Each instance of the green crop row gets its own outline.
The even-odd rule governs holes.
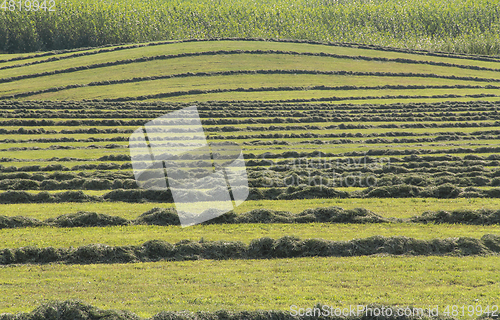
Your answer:
[[[451,1],[445,3],[441,0],[411,1],[404,2],[386,1],[341,2],[334,5],[320,0],[310,1],[296,0],[292,2],[279,0],[268,2],[257,1],[249,6],[245,1],[197,2],[185,1],[181,2],[175,1],[160,2],[152,0],[138,4],[131,1],[123,0],[112,4],[89,1],[79,2],[57,3],[57,9],[49,15],[38,16],[36,12],[24,11],[2,12],[0,23],[0,50],[8,52],[24,52],[96,46],[110,44],[176,39],[234,37],[253,37],[352,42],[457,52],[492,54],[499,54],[498,25],[500,14],[496,3],[484,0],[472,2]],[[30,28],[20,29],[28,24]]]

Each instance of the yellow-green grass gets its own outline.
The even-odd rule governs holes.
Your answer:
[[[376,57],[395,58],[402,58],[429,61],[436,61],[452,63],[463,65],[473,65],[492,68],[499,68],[500,62],[488,62],[460,59],[453,59],[441,57],[433,57],[424,55],[400,53],[372,50],[319,45],[266,42],[242,41],[218,41],[216,42],[205,42],[177,43],[164,45],[130,49],[85,56],[10,69],[0,70],[0,77],[10,77],[25,74],[30,74],[81,66],[105,62],[167,54],[176,54],[188,52],[198,52],[222,50],[276,50],[304,52],[323,52],[336,54],[357,56],[359,55]],[[1,63],[0,66],[11,64],[12,63]]]
[[[0,67],[11,66],[16,66],[16,69],[19,65],[23,65],[28,63],[39,62],[46,63],[45,61],[48,59],[58,58],[62,58],[74,55],[76,54],[89,53],[89,52],[94,53],[102,49],[103,48],[91,48],[87,49],[83,49],[73,50],[69,52],[64,53],[52,51],[53,54],[45,56],[40,56],[28,58],[25,58],[21,60],[8,61],[0,63]],[[36,56],[38,53],[29,52],[31,53],[0,54],[0,59],[10,59],[18,57]],[[119,46],[109,46],[103,50],[106,50],[118,47]],[[73,59],[77,57],[72,57],[68,59]]]
[[[95,128],[100,130],[113,129],[123,129],[121,130],[129,129],[134,130],[138,128],[135,126],[118,126],[84,125],[69,125],[65,126],[61,125],[56,125],[52,126],[2,126],[3,129],[10,130],[18,130],[19,128],[23,128],[27,130],[32,129],[37,129],[42,128],[46,130],[53,130],[57,131],[64,130],[73,130]],[[52,134],[46,133],[42,133],[35,136],[39,138],[44,137],[52,137]],[[92,136],[96,136],[101,133],[96,133],[92,134],[86,134]],[[75,119],[67,119],[68,122]],[[7,138],[11,135],[3,135]],[[77,135],[81,135],[83,133],[76,133]],[[73,134],[71,134],[69,137],[73,137]],[[121,133],[122,137],[125,134]],[[31,133],[29,136],[33,136]],[[61,134],[66,134],[64,133],[58,133]],[[67,132],[66,135],[69,135]]]
[[[105,133],[93,134],[74,134],[60,133],[52,134],[49,135],[45,134],[14,134],[2,135],[2,139],[24,140],[37,139],[58,139],[63,138],[84,139],[95,138],[106,139],[120,137],[128,137],[128,134],[120,133],[113,133],[109,134]],[[68,127],[59,127],[58,130],[68,130]],[[57,144],[61,142],[55,142],[52,144]],[[14,128],[19,130],[19,126]],[[114,143],[113,141],[108,143]],[[38,143],[37,141],[33,143]]]
[[[92,165],[107,164],[105,165],[114,164],[121,165],[128,162],[101,161],[69,161],[65,162],[45,161],[33,161],[17,162],[13,161],[15,162],[10,162],[2,163],[3,166],[8,167],[14,166],[19,168],[23,167],[32,166],[39,166],[44,167],[50,165],[61,165],[66,168],[70,169],[75,166],[80,165],[85,165],[94,164]],[[75,172],[80,172],[78,171],[72,171]],[[110,169],[115,170],[117,169]],[[39,172],[41,171],[36,171]],[[48,171],[51,172],[53,171]]]
[[[311,76],[311,81],[305,80],[309,76],[301,75],[233,75],[229,76],[194,77],[186,78],[175,78],[101,86],[83,87],[54,92],[44,93],[23,98],[19,100],[67,100],[96,99],[112,99],[122,97],[133,97],[180,91],[249,88],[289,86],[302,87],[308,87],[316,85],[328,85],[332,82],[325,79],[333,76],[339,85],[348,85],[336,76],[320,75]],[[213,100],[226,100],[225,96],[230,95],[234,97],[230,100],[260,100],[264,101],[296,98],[305,99],[327,97],[335,97],[356,98],[368,96],[396,96],[400,95],[411,96],[428,96],[450,94],[466,95],[471,94],[500,94],[500,90],[491,88],[465,89],[458,89],[454,88],[444,89],[430,88],[432,89],[394,89],[372,90],[313,90],[295,91],[233,92],[198,94],[189,94],[190,98],[207,95],[214,95]],[[252,98],[256,93],[260,98]]]
[[[341,122],[322,122],[300,123],[278,123],[266,124],[262,123],[250,124],[219,125],[217,127],[223,126],[231,126],[243,128],[250,127],[258,127],[277,126],[281,127],[294,126],[306,126],[306,125],[323,127],[323,126],[344,124],[353,125],[370,125],[375,126],[391,124],[398,125],[407,125],[413,123],[408,121],[345,121]],[[497,121],[493,120],[473,120],[471,121],[446,121],[442,122],[438,121],[418,121],[418,124],[433,124],[452,123],[457,124],[468,123],[489,124],[487,125],[493,124]],[[356,133],[358,129],[342,129],[347,132],[351,132]],[[488,126],[483,128],[479,127],[475,129],[482,130],[488,130]],[[218,125],[208,125],[205,127],[213,127]],[[458,130],[463,128],[452,128]],[[406,130],[414,130],[412,129],[406,128]],[[430,127],[429,130],[433,130]]]
[[[500,97],[482,97],[478,98],[468,97],[460,97],[454,98],[449,97],[445,98],[423,98],[401,99],[376,99],[354,100],[350,100],[349,103],[354,105],[369,104],[379,105],[383,104],[404,103],[431,103],[454,102],[469,102],[488,101],[493,102],[500,101]],[[313,103],[327,103],[336,105],[337,104],[343,104],[347,102],[343,101],[330,101],[328,102],[310,102]],[[150,99],[145,101],[151,101]]]
[[[376,149],[401,150],[422,150],[420,149],[429,150],[435,150],[435,151],[452,149],[457,148],[467,148],[472,150],[490,145],[493,146],[497,146],[493,142],[482,145],[477,145],[473,142],[467,143],[462,143],[450,141],[433,145],[423,145],[419,143],[413,144],[404,144],[394,147],[391,145],[376,144],[364,145],[353,145],[353,144],[345,146],[341,145],[334,147],[327,145],[309,145],[293,146],[293,150],[298,152],[302,151],[306,152],[319,151],[327,153],[330,152],[336,154],[341,154],[354,151],[365,152]],[[258,155],[268,152],[275,153],[281,153],[287,150],[286,146],[281,146],[278,145],[274,146],[269,146],[247,147],[243,148],[248,152]],[[420,157],[426,153],[419,153]]]
[[[149,240],[162,240],[172,243],[176,243],[182,240],[198,241],[202,238],[207,241],[241,241],[248,244],[254,239],[265,237],[276,239],[286,236],[294,236],[304,239],[317,238],[338,241],[344,241],[375,236],[403,236],[425,240],[438,238],[463,237],[481,238],[485,234],[500,234],[500,226],[441,225],[427,224],[392,223],[376,224],[339,224],[312,223],[308,224],[246,224],[212,225],[197,225],[185,228],[178,226],[127,226],[76,228],[57,228],[49,227],[10,229],[1,230],[0,248],[15,248],[27,246],[48,247],[75,247],[98,243],[116,246],[131,245],[140,245]]]
[[[104,146],[114,144],[112,145],[128,146],[129,142],[127,141],[104,141],[102,142],[45,142],[30,142],[2,143],[0,146],[1,149],[31,147],[35,146],[41,148],[48,148],[52,146],[70,146],[78,148],[83,148],[93,146]]]
[[[20,191],[25,191],[32,194],[37,194],[41,192],[46,192],[50,194],[61,193],[61,192],[72,191],[81,191],[90,196],[101,196],[113,190],[81,190],[77,189],[73,190],[74,189],[70,190],[17,190]]]
[[[128,309],[145,318],[165,310],[211,311],[222,309],[238,310],[275,309],[290,311],[290,306],[311,307],[318,303],[335,306],[364,305],[375,303],[387,305],[408,305],[425,308],[438,306],[442,311],[446,305],[498,305],[498,286],[500,279],[498,268],[500,257],[407,257],[371,256],[366,257],[273,259],[269,260],[249,260],[162,262],[125,264],[73,265],[54,264],[48,265],[26,265],[0,268],[3,292],[0,298],[0,309],[5,312],[31,311],[38,304],[52,300],[80,299],[101,308]]]
[[[0,157],[5,157],[21,159],[49,159],[53,157],[72,157],[82,159],[95,159],[105,155],[129,154],[128,149],[71,149],[67,150],[32,150],[10,151],[0,151]]]
[[[53,87],[60,87],[72,84],[86,84],[96,81],[123,80],[132,78],[202,72],[235,71],[270,70],[282,69],[289,70],[379,72],[405,72],[446,75],[454,75],[458,77],[499,78],[498,74],[494,77],[491,71],[476,71],[470,74],[470,70],[452,67],[439,67],[424,65],[364,61],[326,57],[315,57],[274,54],[259,55],[253,54],[238,54],[236,55],[221,55],[194,57],[185,57],[167,60],[158,60],[122,65],[51,75],[40,78],[23,79],[3,84],[0,91],[0,95],[4,95],[41,90]],[[493,83],[483,82],[445,79],[410,77],[338,76],[329,81],[322,84],[327,85],[345,85],[366,86],[389,85],[454,85],[458,84],[469,85],[487,85]],[[296,80],[304,81],[304,86],[313,79],[321,81],[321,75],[306,75],[302,74],[294,76]],[[179,79],[172,81],[172,88],[186,88],[184,82],[177,83]],[[249,81],[254,86],[262,82],[259,77]],[[276,74],[268,76],[279,79],[283,79],[285,75]],[[206,78],[208,77],[189,77],[190,81],[196,82],[196,78]],[[265,85],[270,86],[272,82],[265,81]],[[205,81],[210,81],[211,76]]]
[[[236,207],[234,211],[238,214],[255,209],[263,209],[282,210],[297,213],[310,208],[337,206],[346,209],[365,208],[385,217],[406,218],[419,215],[427,211],[435,211],[444,210],[449,211],[467,209],[473,210],[480,209],[500,210],[500,198],[460,198],[452,199],[418,198],[353,198],[351,199],[315,199],[293,200],[269,200],[247,201]],[[42,220],[80,211],[87,211],[123,217],[130,220],[135,219],[143,213],[156,207],[165,208],[174,207],[173,203],[132,203],[116,202],[78,203],[67,202],[63,203],[0,204],[0,211],[2,215],[11,216],[27,216]]]

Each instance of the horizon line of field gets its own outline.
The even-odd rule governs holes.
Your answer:
[[[360,43],[348,42],[330,42],[301,39],[258,38],[244,37],[221,37],[217,38],[183,39],[163,41],[154,41],[132,44],[128,43],[104,45],[95,47],[89,47],[49,51],[31,55],[27,54],[19,55],[10,59],[1,59],[0,63],[30,59],[38,58],[53,55],[60,57],[53,57],[58,60],[68,54],[72,58],[81,55],[87,55],[98,54],[131,49],[156,46],[182,44],[187,45],[194,42],[204,42],[211,43],[215,42],[219,43],[224,42],[262,42],[296,44],[318,46],[355,49],[362,52],[383,51],[387,54],[400,53],[412,55],[431,57],[441,57],[453,59],[459,59],[500,62],[500,56],[460,53],[456,53],[436,51],[431,51],[423,49],[411,49]],[[80,52],[73,55],[72,52]]]
[[[407,49],[368,44],[337,42],[324,42],[308,40],[286,39],[240,38],[222,37],[224,38],[194,39],[189,39],[162,41],[133,44],[116,44],[93,47],[58,50],[51,51],[30,55],[22,55],[8,59],[1,59],[0,63],[32,59],[53,55],[57,56],[41,62],[47,62],[51,59],[59,60],[77,57],[83,55],[88,55],[105,53],[130,49],[135,49],[145,47],[177,44],[202,41],[209,42],[253,42],[257,41],[262,42],[316,45],[327,47],[348,48],[357,50],[362,52],[383,51],[387,54],[399,53],[429,57],[441,57],[453,59],[461,59],[481,61],[485,61],[500,62],[500,56],[471,54],[431,51],[420,49]],[[79,52],[81,53],[71,54],[74,52]]]

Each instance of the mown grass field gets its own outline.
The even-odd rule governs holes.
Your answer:
[[[147,317],[164,310],[216,310],[223,309],[242,310],[273,309],[290,310],[290,305],[312,307],[319,301],[325,304],[336,306],[363,305],[377,301],[386,305],[445,306],[451,302],[457,305],[478,305],[477,297],[482,305],[492,305],[498,302],[498,257],[416,257],[381,257],[320,258],[308,258],[236,261],[197,261],[99,265],[34,265],[0,269],[0,273],[5,283],[5,294],[0,299],[1,310],[13,312],[32,310],[33,303],[38,304],[54,299],[79,298],[106,309],[137,310],[137,314]]]
[[[139,246],[152,239],[182,244],[182,240],[200,241],[240,241],[246,244],[264,237],[276,239],[286,236],[342,241],[379,236],[402,236],[423,240],[461,238],[472,247],[487,234],[499,235],[500,175],[500,58],[372,48],[366,46],[251,40],[226,40],[171,43],[78,51],[0,62],[0,261],[5,290],[0,299],[0,312],[29,311],[44,301],[77,298],[100,308],[126,309],[147,317],[164,310],[191,311],[278,309],[288,311],[291,304],[312,307],[316,302],[341,306],[357,304],[411,305],[421,307],[470,304],[487,306],[499,302],[496,266],[500,260],[494,244],[489,243],[490,253],[456,257],[434,252],[414,257],[410,252],[387,255],[376,246],[366,257],[311,257],[147,262],[83,264],[75,263],[32,263],[20,256],[13,265],[5,249],[40,248],[74,248],[101,243],[113,246]],[[197,105],[208,142],[235,141],[243,148],[250,189],[249,199],[234,210],[235,217],[243,217],[251,211],[264,222],[222,223],[181,228],[158,218],[149,225],[104,225],[88,220],[78,227],[15,225],[17,220],[27,223],[85,211],[133,220],[154,208],[173,208],[172,194],[139,189],[134,179],[128,146],[130,133],[150,120],[188,106]],[[391,223],[366,220],[362,223],[343,222],[318,215],[316,222],[269,223],[266,210],[287,211],[298,215],[307,210],[336,206],[346,209],[337,215],[352,215],[356,208],[371,210],[362,218],[393,219]],[[454,220],[438,224],[407,220],[431,212],[466,212]],[[488,222],[478,223],[481,210],[488,210]],[[317,181],[328,183],[317,189]]]

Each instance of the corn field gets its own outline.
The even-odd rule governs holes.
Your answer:
[[[249,37],[349,42],[425,50],[495,55],[500,54],[500,0],[411,0],[407,1],[393,0],[252,0],[204,0],[200,1],[182,0],[147,0],[143,1],[127,0],[73,0],[55,1],[55,11],[26,11],[24,0],[23,5],[5,6],[0,9],[0,51],[8,53],[66,49],[113,44],[189,38]]]

